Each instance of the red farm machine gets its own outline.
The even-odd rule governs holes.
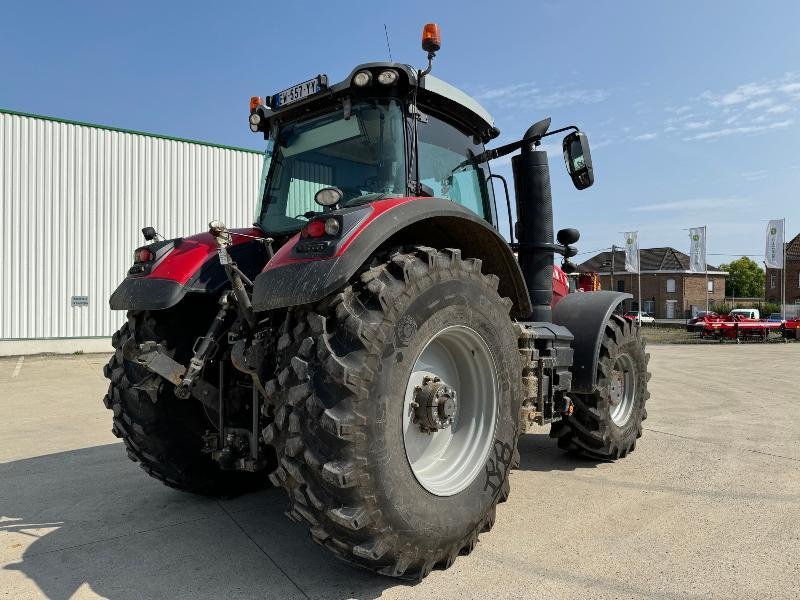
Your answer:
[[[766,319],[756,319],[734,314],[728,315],[718,315],[710,312],[692,319],[687,326],[687,331],[699,333],[701,338],[712,338],[720,341],[727,340],[734,340],[738,343],[742,340],[757,340],[766,341],[772,332],[781,333],[787,338],[791,337],[792,329],[791,321],[784,322],[778,321],[770,321]]]
[[[111,382],[105,405],[113,411],[113,430],[146,472],[170,486],[197,493],[234,494],[271,483],[287,492],[290,517],[307,525],[314,540],[344,560],[390,576],[418,579],[473,550],[479,534],[492,528],[497,503],[508,498],[510,471],[518,464],[517,437],[544,424],[562,449],[597,460],[616,460],[633,451],[646,414],[648,357],[638,328],[613,313],[628,294],[603,291],[568,294],[565,271],[572,271],[579,231],[565,228],[554,235],[548,159],[539,142],[561,132],[567,171],[578,190],[591,186],[594,178],[587,137],[575,126],[549,131],[550,119],[535,123],[519,141],[492,149],[484,147],[500,134],[488,112],[469,96],[429,74],[440,43],[438,27],[427,24],[422,35],[428,68],[381,62],[359,65],[339,84],[322,75],[250,104],[249,128],[268,139],[256,223],[248,229],[231,229],[215,221],[205,233],[167,241],[149,227],[142,230],[148,243],[135,251],[133,266],[110,299],[112,309],[127,311],[127,322],[112,339],[116,352],[104,372]],[[511,244],[501,235],[490,160],[519,151],[512,159],[517,221],[511,228],[510,201],[504,185]],[[563,269],[554,266],[554,254],[563,256]]]

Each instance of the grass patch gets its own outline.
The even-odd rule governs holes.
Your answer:
[[[689,333],[685,328],[670,327],[666,327],[655,325],[644,325],[642,328],[642,337],[646,339],[649,344],[720,344],[719,340],[712,338],[701,338],[698,333]],[[777,333],[771,333],[766,343],[784,343],[783,337]],[[740,343],[765,343],[758,339],[741,339]],[[735,339],[725,339],[722,343],[736,343]],[[797,343],[799,340],[786,340],[790,343]]]
[[[705,340],[702,340],[698,334],[688,332],[685,328],[681,329],[672,327],[666,327],[650,326],[644,325],[641,332],[648,343],[659,344],[686,344],[709,343]]]

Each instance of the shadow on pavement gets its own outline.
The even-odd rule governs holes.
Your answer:
[[[287,504],[282,491],[271,489],[229,500],[217,500],[174,491],[151,479],[127,459],[121,444],[111,444],[0,464],[0,563],[5,564],[0,576],[5,581],[16,570],[32,581],[46,597],[58,600],[70,598],[79,588],[87,586],[97,594],[115,600],[167,597],[172,598],[329,598],[378,598],[386,589],[405,584],[368,573],[343,564],[310,540],[305,527],[291,522],[284,514]],[[545,433],[520,437],[521,470],[535,471],[572,471],[597,466],[595,462],[570,456],[557,448]]]
[[[288,507],[281,491],[268,490],[226,501],[199,497],[172,490],[147,477],[137,466],[128,461],[120,444],[111,444],[0,464],[0,565],[0,580],[26,586],[8,571],[24,573],[48,598],[68,600],[82,585],[109,599],[172,598],[374,598],[400,582],[359,571],[337,560],[310,540],[305,527],[292,523],[282,512]]]
[[[548,472],[555,471],[574,471],[582,469],[592,469],[598,467],[599,461],[572,455],[558,448],[554,439],[549,438],[548,433],[525,434],[519,438],[518,447],[520,454],[520,470]]]

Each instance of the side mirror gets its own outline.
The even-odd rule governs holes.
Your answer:
[[[576,188],[580,190],[590,187],[594,181],[592,162],[588,141],[586,134],[580,131],[571,133],[564,138],[563,143],[563,152],[567,170]]]
[[[152,241],[156,239],[157,235],[156,231],[153,227],[147,226],[149,227],[144,227],[141,231],[146,241]]]

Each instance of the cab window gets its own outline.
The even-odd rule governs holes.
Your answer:
[[[478,165],[469,162],[469,157],[479,154],[484,150],[482,145],[474,143],[472,136],[463,133],[447,123],[433,116],[427,116],[427,122],[418,122],[419,158],[419,178],[421,183],[432,189],[434,196],[449,199],[471,210],[491,223],[494,223],[492,212],[493,202],[491,187],[487,185],[489,173],[486,163]]]

